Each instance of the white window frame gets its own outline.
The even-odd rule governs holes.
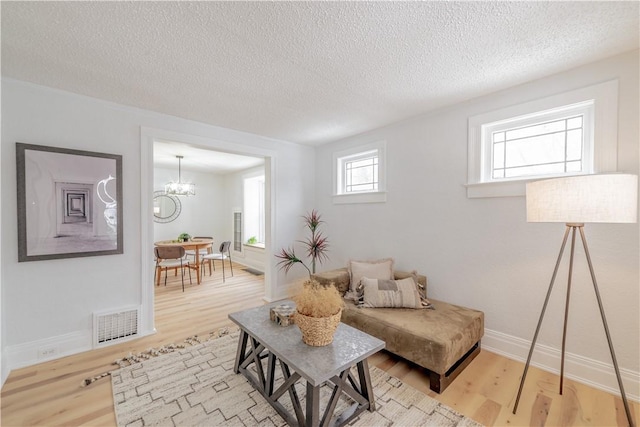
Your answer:
[[[386,202],[386,140],[376,142],[339,151],[333,153],[333,202],[336,204],[359,203],[377,203]],[[345,191],[345,167],[346,162],[373,156],[374,154],[378,159],[378,189],[371,191],[349,192]]]
[[[266,237],[266,212],[265,201],[266,181],[264,171],[247,174],[243,176],[243,216],[242,221],[243,245],[247,245],[246,240],[254,235],[257,239],[259,244],[264,245]],[[249,227],[247,217],[247,211],[254,213],[256,210],[258,214],[257,233],[252,233],[247,231]],[[250,185],[257,188],[258,199],[247,200],[247,186]],[[252,228],[257,224],[251,224]]]
[[[585,138],[590,138],[593,142],[587,146],[583,159],[583,172],[552,176],[563,176],[609,172],[615,172],[617,168],[617,121],[618,99],[618,80],[612,80],[607,82],[522,104],[475,116],[469,119],[468,150],[468,171],[467,194],[468,198],[486,197],[524,196],[526,183],[544,177],[542,176],[521,177],[495,180],[491,178],[492,159],[491,138],[486,138],[494,128],[508,122],[512,128],[541,120],[539,115],[547,113],[551,117],[555,114],[547,112],[557,109],[560,116],[562,107],[571,108],[579,108],[592,106],[592,126],[585,121]]]

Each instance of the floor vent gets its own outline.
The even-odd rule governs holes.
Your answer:
[[[140,311],[138,307],[105,312],[94,313],[94,346],[100,346],[110,344],[115,342],[128,340],[137,337],[139,333],[139,321]]]

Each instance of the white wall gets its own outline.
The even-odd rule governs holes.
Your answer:
[[[346,265],[348,259],[395,258],[397,269],[418,271],[428,276],[430,297],[484,310],[487,332],[483,345],[517,358],[526,357],[561,243],[564,224],[525,223],[525,197],[470,199],[466,197],[467,167],[467,121],[471,116],[616,78],[619,82],[618,170],[637,174],[639,170],[638,52],[634,52],[460,104],[450,108],[320,147],[316,155],[317,185],[317,207],[326,221],[325,229],[331,245],[329,268]],[[585,228],[619,364],[623,368],[627,393],[638,398],[640,361],[639,229],[637,224],[627,225],[588,224]],[[567,348],[571,354],[568,373],[617,391],[612,369],[605,366],[606,378],[599,378],[598,362],[612,365],[583,252],[580,248],[576,255]],[[380,140],[387,140],[387,203],[332,205],[332,152]],[[550,347],[552,368],[559,369],[556,350],[560,348],[567,272],[565,262],[549,306],[539,342]],[[534,361],[547,363],[537,355]]]
[[[274,183],[272,227],[274,233],[271,239],[274,247],[282,247],[300,236],[294,221],[312,205],[314,184],[314,152],[311,148],[132,108],[9,79],[2,79],[2,139],[1,148],[2,222],[3,238],[1,244],[2,318],[3,332],[2,336],[3,370],[37,362],[37,348],[55,345],[60,355],[90,348],[93,312],[141,304],[143,294],[152,292],[153,269],[142,265],[141,257],[150,253],[148,246],[152,242],[151,191],[142,195],[153,187],[146,173],[153,160],[145,152],[147,142],[141,142],[144,129],[157,129],[197,137],[202,145],[234,147],[241,153],[245,148],[269,150],[273,155],[275,167],[272,172]],[[18,263],[16,224],[16,187],[15,141],[123,155],[124,255],[115,255]],[[269,257],[268,268],[272,274],[266,297],[271,299],[286,291],[286,277],[275,268],[275,260]],[[142,224],[141,211],[150,213]],[[145,333],[151,332],[153,325],[145,324]]]
[[[4,384],[5,381],[8,376],[10,368],[6,362],[6,355],[4,342],[5,330],[5,324],[3,320],[4,314],[2,308],[4,304],[4,291],[3,276],[4,278],[2,263],[2,245],[0,244],[0,385]],[[2,224],[2,214],[3,206],[2,197],[0,197],[0,225]],[[0,226],[0,242],[3,240],[4,234],[4,227]],[[0,173],[0,188],[1,190],[3,180],[2,173]],[[2,151],[0,148],[0,164],[1,166],[3,157]],[[0,97],[2,92],[1,85],[0,87]],[[0,113],[0,122],[2,117]]]
[[[215,244],[231,238],[230,229],[231,220],[227,213],[227,201],[228,197],[223,175],[185,170],[183,166],[182,171],[182,181],[187,182],[192,182],[196,184],[196,196],[180,196],[179,198],[182,208],[180,215],[173,221],[168,223],[154,223],[154,240],[169,240],[176,239],[178,235],[184,232],[188,233],[192,236],[212,236],[215,240]],[[154,168],[154,190],[163,190],[166,183],[172,180],[177,180],[177,170],[158,168]]]

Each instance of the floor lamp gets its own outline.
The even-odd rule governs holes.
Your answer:
[[[562,346],[559,395],[563,393],[563,383],[566,335],[576,235],[576,231],[579,231],[591,276],[596,297],[625,410],[630,427],[634,427],[633,421],[621,378],[616,358],[584,232],[584,223],[633,223],[637,222],[638,179],[637,175],[619,174],[600,174],[551,179],[527,183],[526,192],[527,222],[565,222],[566,226],[563,240],[525,365],[513,411],[516,412],[535,345],[569,234],[571,233],[571,243],[567,290],[565,306]]]

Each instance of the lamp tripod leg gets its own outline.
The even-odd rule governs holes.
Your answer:
[[[572,236],[570,254],[570,258],[568,274],[568,278],[565,308],[563,331],[561,355],[561,368],[560,373],[559,394],[563,395],[563,390],[564,368],[565,362],[566,336],[568,319],[569,308],[573,266],[575,248],[576,228],[575,226],[571,226]]]
[[[594,271],[583,228],[580,226],[580,233],[588,264],[601,317],[614,367],[626,414],[630,427],[634,427],[631,411],[627,400],[617,361],[610,334],[602,302],[598,288]]]
[[[555,280],[562,257],[566,244],[570,228],[571,227],[567,226],[565,232],[561,247],[546,296],[534,335],[528,355],[514,406],[513,413],[514,415],[516,413],[526,377],[530,363],[532,355],[537,339],[544,316]]]

